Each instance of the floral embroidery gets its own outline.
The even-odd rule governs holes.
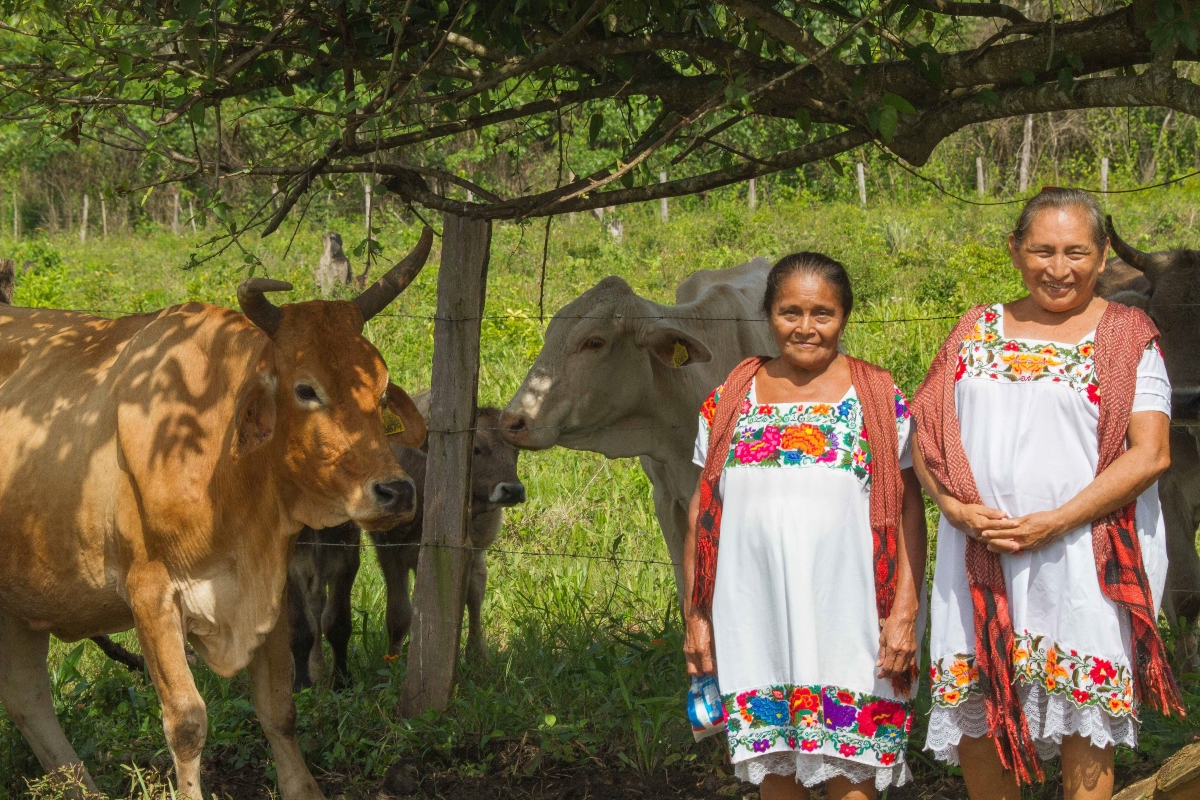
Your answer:
[[[1024,631],[1014,636],[1013,662],[1016,679],[1022,683],[1039,684],[1049,693],[1065,696],[1077,707],[1099,706],[1114,716],[1135,715],[1132,674],[1129,667],[1063,647],[1042,636]],[[969,695],[977,691],[979,678],[973,654],[949,656],[938,660],[931,668],[933,703],[943,707],[954,707],[966,700]]]
[[[870,446],[863,426],[861,405],[856,397],[847,398],[835,405],[828,403],[751,404],[748,396],[742,408],[725,467],[760,466],[764,467],[821,465],[846,470],[869,485],[870,479]],[[701,406],[701,419],[707,428],[711,428],[722,387],[718,387]],[[895,387],[894,400],[898,429],[911,416],[905,395]]]
[[[861,760],[866,759],[883,766],[894,764],[903,756],[912,722],[912,712],[910,704],[835,687],[774,685],[723,696],[723,701],[728,715],[727,733],[731,750],[736,756],[739,749],[756,754],[783,748],[805,752],[821,751]]]
[[[1004,339],[1001,335],[1002,305],[995,305],[983,314],[971,336],[963,343],[956,372],[956,381],[965,378],[982,378],[997,381],[1026,382],[1040,380],[1062,383],[1084,395],[1090,402],[1098,404],[1099,396],[1097,381],[1095,376],[1094,345],[1090,338],[1075,346],[1018,339]]]

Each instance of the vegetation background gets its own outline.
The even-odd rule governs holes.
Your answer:
[[[489,561],[492,576],[484,612],[490,655],[486,664],[466,664],[461,688],[447,712],[404,721],[394,712],[405,662],[385,660],[382,578],[369,553],[355,587],[351,688],[338,694],[320,685],[297,695],[301,746],[330,797],[519,795],[557,797],[583,775],[624,790],[695,796],[750,796],[753,791],[729,776],[720,739],[694,744],[681,705],[687,685],[671,570],[652,507],[650,486],[636,461],[558,449],[520,456],[530,502],[510,511]],[[957,314],[975,302],[1013,299],[1023,291],[1003,246],[1018,205],[975,206],[938,196],[928,184],[898,176],[896,186],[873,184],[866,207],[845,199],[856,189],[830,173],[826,183],[774,181],[751,212],[744,186],[670,203],[670,219],[662,223],[657,203],[620,209],[625,234],[618,242],[591,213],[555,219],[548,239],[542,288],[544,222],[496,226],[484,326],[480,403],[501,405],[513,394],[539,349],[546,320],[561,306],[606,275],[621,275],[643,296],[670,303],[677,283],[694,270],[730,267],[758,254],[773,258],[802,248],[825,251],[849,265],[858,299],[846,342],[851,352],[888,366],[911,393]],[[231,306],[247,265],[229,253],[193,269],[182,269],[205,232],[183,225],[177,235],[147,204],[127,229],[80,238],[77,228],[0,237],[0,254],[17,259],[17,304],[90,310],[108,316],[196,299]],[[169,766],[158,703],[149,681],[109,662],[92,643],[53,644],[54,694],[66,732],[104,790],[113,796],[168,797]],[[198,663],[193,670],[210,712],[205,778],[208,791],[235,798],[268,796],[274,777],[266,743],[254,717],[245,676],[224,681]],[[383,351],[394,379],[414,391],[429,385],[437,251],[429,265],[398,302],[369,324],[368,335]],[[1105,199],[1122,233],[1143,248],[1200,247],[1200,181]],[[280,234],[255,245],[267,274],[294,282],[293,301],[317,296],[311,273],[321,253],[322,230],[362,231],[362,211],[346,202],[310,214],[291,240]],[[1117,753],[1121,782],[1140,775],[1184,744],[1200,713],[1200,676],[1184,676],[1191,719],[1183,724],[1145,712],[1139,749]],[[10,720],[0,712],[0,796],[50,798],[35,760]],[[890,798],[965,797],[955,769],[939,766],[921,751],[925,733],[918,722],[908,753],[918,781]],[[384,215],[378,236],[386,261],[413,245],[420,227],[402,214]],[[1054,774],[1046,787],[1030,789],[1029,797],[1056,797]],[[1087,185],[1096,177],[1083,171],[1070,177]],[[117,639],[136,650],[136,638],[127,633]]]

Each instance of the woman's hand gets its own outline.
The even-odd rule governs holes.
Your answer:
[[[877,674],[880,679],[891,679],[909,677],[915,674],[917,649],[916,632],[916,613],[899,612],[894,610],[882,627],[879,639],[879,655],[876,665],[879,671]]]
[[[716,670],[712,623],[708,616],[693,609],[687,616],[685,626],[684,654],[689,676],[699,676],[716,674]]]
[[[979,504],[966,504],[946,495],[942,512],[953,527],[970,537],[987,543],[989,534],[1011,530],[1017,527],[1017,520],[1009,518],[1005,512]]]
[[[1007,529],[986,531],[983,536],[990,551],[1000,553],[1012,553],[1036,550],[1054,541],[1070,529],[1063,526],[1058,510],[1037,512],[1010,520],[1015,526]]]

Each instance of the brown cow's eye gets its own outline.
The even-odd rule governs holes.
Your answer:
[[[582,350],[600,350],[605,344],[603,339],[597,337],[593,337],[586,340],[581,347]]]
[[[311,385],[300,383],[295,388],[295,393],[297,398],[301,401],[307,403],[319,402],[320,398],[315,389]]]

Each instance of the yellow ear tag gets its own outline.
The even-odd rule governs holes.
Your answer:
[[[382,413],[385,434],[389,435],[405,431],[405,426],[401,418],[386,408],[383,408]]]
[[[687,348],[681,343],[677,341],[674,346],[672,361],[673,366],[677,368],[684,366],[688,361],[690,357]]]

